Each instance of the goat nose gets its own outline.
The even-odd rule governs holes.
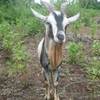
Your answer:
[[[57,35],[57,38],[61,41],[65,40],[64,39],[64,35],[62,34],[62,30],[61,32],[59,31]]]

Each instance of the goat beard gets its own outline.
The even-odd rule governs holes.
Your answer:
[[[56,46],[63,45],[63,43],[59,43],[55,41],[54,41]]]
[[[55,45],[56,44],[51,44],[49,48],[49,56],[48,54],[49,57],[51,68],[54,69],[58,67],[62,60],[63,54],[63,44]]]

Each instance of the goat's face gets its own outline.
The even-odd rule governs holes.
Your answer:
[[[79,18],[80,14],[79,12],[77,15],[76,15],[70,18],[67,18],[65,14],[65,11],[67,3],[63,3],[61,6],[61,7],[60,11],[55,11],[55,7],[50,3],[48,3],[43,1],[41,2],[45,5],[49,12],[49,16],[44,16],[37,12],[31,8],[32,11],[34,15],[38,18],[43,22],[44,22],[44,23],[46,27],[46,31],[47,31],[46,35],[48,35],[48,37],[55,41],[57,43],[64,43],[66,41],[66,37],[65,32],[66,28],[70,23],[75,21]]]
[[[48,17],[47,18],[46,23],[45,21],[46,25],[46,29],[48,30],[47,35],[53,40],[57,43],[61,43],[65,42],[66,38],[65,33],[65,27],[69,24],[67,20],[66,18],[64,13],[62,12],[55,11],[51,13],[50,13]],[[67,21],[67,23],[65,23],[66,21]]]

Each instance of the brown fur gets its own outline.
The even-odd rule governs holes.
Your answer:
[[[49,55],[50,65],[52,69],[55,69],[57,67],[59,67],[57,66],[61,63],[63,55],[63,51],[62,46],[64,45],[61,44],[55,45],[55,43],[51,43],[50,47],[49,48],[49,53],[48,57]]]

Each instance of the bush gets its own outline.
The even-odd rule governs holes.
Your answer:
[[[22,45],[23,41],[22,42],[20,33],[15,33],[12,31],[12,27],[9,23],[5,22],[4,21],[1,25],[0,23],[0,39],[2,43],[2,47],[6,54],[9,54],[9,60],[8,58],[9,62],[8,60],[9,63],[6,64],[9,64],[11,66],[9,70],[9,75],[11,75],[15,72],[19,70],[21,73],[24,72],[26,72],[26,67],[23,62],[26,61],[28,56],[26,54],[24,50],[24,46]]]
[[[0,38],[2,41],[4,37],[8,34],[9,34],[9,32],[11,29],[11,25],[10,24],[6,22],[2,22],[0,25]]]
[[[73,42],[70,42],[66,45],[68,46],[68,50],[67,50],[70,60],[71,63],[77,63],[82,56],[83,52],[82,49],[83,51],[83,45],[80,43],[77,44]]]
[[[100,56],[100,42],[98,41],[94,41],[92,47],[92,51],[94,55]]]

